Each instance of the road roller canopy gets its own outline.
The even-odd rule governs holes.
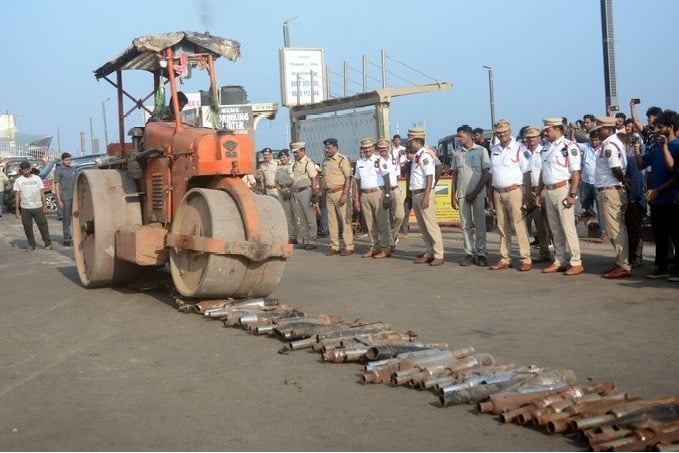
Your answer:
[[[133,39],[131,46],[122,52],[119,56],[93,71],[97,79],[104,77],[118,70],[144,70],[152,72],[164,72],[166,62],[164,58],[164,49],[172,48],[174,56],[188,55],[186,56],[211,54],[214,60],[222,56],[234,62],[240,55],[240,42],[215,36],[207,32],[203,33],[188,32],[184,31],[143,36]]]

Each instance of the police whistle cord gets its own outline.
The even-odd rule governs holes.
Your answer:
[[[197,314],[223,322],[225,327],[239,327],[253,334],[279,339],[285,344],[277,351],[285,355],[300,349],[311,349],[321,354],[324,361],[336,363],[361,362],[363,369],[362,380],[364,384],[386,384],[430,391],[436,396],[441,407],[466,403],[476,405],[478,412],[495,415],[503,423],[513,423],[538,427],[545,433],[579,433],[579,438],[595,451],[640,451],[652,449],[677,451],[679,447],[679,396],[670,396],[654,399],[642,399],[617,390],[613,381],[595,382],[590,378],[579,384],[573,370],[551,370],[547,367],[509,363],[497,364],[492,354],[476,352],[472,345],[450,349],[446,343],[425,342],[413,331],[394,331],[391,325],[382,321],[344,320],[338,315],[311,314],[273,299],[262,298],[239,300],[226,299],[188,302],[176,297],[178,311]]]

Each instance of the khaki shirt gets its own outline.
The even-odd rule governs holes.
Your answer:
[[[293,163],[289,162],[286,166],[280,163],[278,164],[277,169],[275,176],[275,182],[282,188],[288,188],[292,186],[293,180]]]
[[[351,164],[349,158],[338,152],[331,158],[326,157],[323,163],[323,176],[326,188],[331,190],[344,185],[347,179],[351,177]]]
[[[307,187],[311,185],[311,179],[316,177],[317,175],[314,162],[305,155],[301,160],[295,162],[293,166],[293,184],[295,188]]]
[[[263,162],[257,172],[257,178],[261,183],[266,192],[275,191],[275,175],[277,171],[278,163],[279,162],[274,161],[270,162]]]

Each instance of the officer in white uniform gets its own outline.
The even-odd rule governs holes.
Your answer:
[[[490,154],[491,165],[490,172],[492,176],[491,189],[491,196],[497,215],[498,228],[500,236],[500,260],[488,268],[492,270],[500,270],[512,267],[510,256],[511,232],[515,229],[520,255],[519,271],[530,271],[532,267],[530,251],[530,243],[523,215],[522,207],[527,204],[527,197],[530,193],[531,155],[524,145],[514,140],[511,134],[510,123],[506,120],[499,120],[495,126],[495,134],[499,142],[492,146]]]
[[[424,240],[426,251],[415,260],[415,264],[424,264],[428,263],[432,266],[438,266],[444,264],[444,249],[441,231],[436,218],[434,199],[435,195],[434,185],[435,173],[435,161],[432,155],[425,147],[425,130],[421,128],[413,128],[408,131],[409,140],[407,149],[411,157],[411,167],[409,187],[412,194],[412,202],[418,225]]]
[[[362,211],[367,225],[370,242],[370,249],[361,257],[366,258],[372,257],[377,259],[386,258],[391,255],[389,226],[388,217],[389,213],[388,208],[390,201],[390,182],[387,163],[379,156],[373,153],[375,142],[370,138],[366,138],[360,141],[361,149],[365,151],[365,156],[356,163],[354,177],[357,186],[354,192],[354,208]],[[360,202],[357,194],[360,190]]]
[[[544,130],[550,143],[548,147],[542,150],[542,167],[536,202],[540,206],[543,201],[546,207],[549,225],[553,236],[555,257],[553,263],[541,272],[545,273],[561,272],[569,276],[581,274],[584,270],[581,259],[579,240],[576,229],[574,207],[576,203],[580,180],[581,158],[579,150],[575,144],[564,137],[564,127],[561,118],[549,118],[544,120]],[[566,256],[566,245],[570,253],[570,260]],[[566,265],[570,261],[570,268]]]
[[[597,122],[597,129],[602,140],[602,146],[596,160],[595,183],[598,193],[599,204],[604,218],[605,231],[616,252],[616,261],[614,266],[604,272],[603,278],[624,278],[631,276],[631,267],[629,263],[629,244],[625,221],[625,212],[627,204],[627,195],[623,183],[626,164],[626,149],[617,137],[615,132],[616,128],[615,119],[611,117],[598,117]]]

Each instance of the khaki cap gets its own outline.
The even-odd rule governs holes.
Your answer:
[[[426,132],[424,128],[418,127],[413,127],[408,130],[408,138],[422,138],[424,139],[426,135]]]
[[[386,139],[379,139],[377,142],[377,147],[380,148],[388,148],[390,145],[390,141]]]
[[[563,119],[561,118],[548,118],[543,120],[544,126],[544,128],[558,126],[562,126],[563,124]]]
[[[375,141],[371,138],[365,138],[360,141],[360,146],[363,148],[371,147],[374,146]]]
[[[305,142],[293,142],[295,143],[291,143],[290,146],[291,151],[294,151],[303,148],[305,148]]]
[[[604,116],[602,117],[597,117],[596,120],[596,127],[592,130],[596,130],[600,128],[605,127],[616,128],[616,122],[614,117]]]
[[[494,126],[495,132],[498,133],[508,131],[510,130],[510,123],[508,120],[502,119],[498,121],[497,121]]]
[[[523,136],[524,137],[528,138],[533,137],[539,137],[541,132],[539,127],[535,126],[529,126],[529,127],[525,129]]]

